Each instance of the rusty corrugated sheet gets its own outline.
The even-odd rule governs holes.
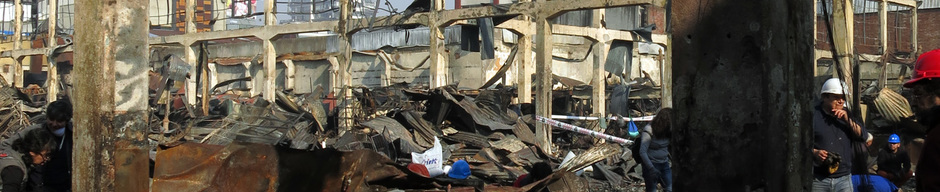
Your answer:
[[[481,135],[472,133],[462,132],[457,133],[445,136],[444,138],[450,140],[481,148],[490,147],[490,145],[487,138]]]
[[[442,135],[439,130],[434,129],[434,126],[428,121],[422,118],[423,113],[419,113],[415,111],[405,111],[400,114],[405,118],[406,122],[414,128],[414,140],[420,145],[426,147],[432,147],[435,136],[439,137]]]
[[[530,167],[534,164],[539,162],[543,162],[544,156],[540,154],[540,150],[535,147],[529,147],[510,154],[506,156],[509,160],[513,162],[514,164],[519,165],[526,167]]]
[[[152,191],[157,192],[222,191],[276,191],[278,174],[277,170],[278,158],[272,146],[256,144],[234,144],[226,146],[210,145],[191,143],[187,143],[157,153],[152,186]]]
[[[513,134],[522,141],[526,143],[535,145],[536,144],[535,135],[528,125],[520,118],[518,118],[517,120],[516,118],[516,123],[514,126],[513,130]]]
[[[377,191],[388,190],[383,187],[410,187],[405,174],[388,158],[370,150],[358,150],[350,152],[342,152],[332,149],[309,151],[299,150],[260,144],[250,144],[236,143],[225,146],[188,143],[158,152],[154,172],[152,191],[182,192],[195,191],[331,191]]]

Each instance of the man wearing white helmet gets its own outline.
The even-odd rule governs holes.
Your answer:
[[[813,151],[814,161],[814,174],[813,191],[853,191],[853,186],[851,176],[852,161],[854,154],[851,141],[865,142],[868,131],[849,117],[849,113],[844,109],[845,105],[844,83],[835,77],[824,82],[821,92],[822,102],[815,106],[813,115],[814,143]]]

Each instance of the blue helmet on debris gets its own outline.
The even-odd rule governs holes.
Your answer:
[[[451,170],[448,172],[448,176],[452,178],[459,179],[464,179],[468,177],[471,173],[469,165],[466,161],[462,160],[457,160],[452,166]]]
[[[897,134],[893,134],[891,135],[890,136],[888,142],[893,144],[896,143],[900,143],[900,139],[898,135]]]

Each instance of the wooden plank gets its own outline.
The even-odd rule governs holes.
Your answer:
[[[46,59],[47,59],[48,70],[47,71],[47,82],[49,86],[47,86],[47,101],[50,102],[57,100],[57,96],[59,92],[59,76],[55,60],[55,58],[49,57],[52,55],[47,55]],[[56,34],[56,22],[57,4],[57,0],[48,0],[48,13],[54,13],[52,14],[47,14],[47,40],[46,47],[50,49],[56,47],[57,43]]]
[[[553,59],[551,54],[553,43],[552,39],[551,26],[549,22],[549,18],[541,17],[536,17],[536,77],[537,81],[536,86],[536,98],[535,102],[536,110],[536,115],[546,117],[551,115],[551,109],[552,97],[551,93],[553,76],[552,71],[552,63]],[[551,155],[553,154],[552,138],[550,125],[540,122],[536,124],[536,137],[544,153]]]
[[[23,11],[22,0],[14,0],[15,13],[14,14],[14,25],[13,46],[14,46],[13,50],[17,50],[21,49],[22,43],[22,19]],[[23,70],[22,57],[13,57],[15,62],[12,85],[17,88],[24,88],[23,75]]]

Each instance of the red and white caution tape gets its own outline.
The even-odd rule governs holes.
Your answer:
[[[557,115],[553,115],[552,114],[551,119],[555,119],[574,120],[598,120],[598,117],[584,116],[573,116]],[[626,121],[652,121],[652,119],[656,116],[645,116],[641,117],[621,117]],[[618,118],[614,117],[610,117],[609,120],[615,120]]]
[[[536,120],[543,123],[566,130],[582,134],[591,136],[597,138],[609,140],[618,143],[625,145],[633,144],[634,142],[630,140],[609,135],[599,132],[569,124],[554,120],[540,116],[536,116]]]

